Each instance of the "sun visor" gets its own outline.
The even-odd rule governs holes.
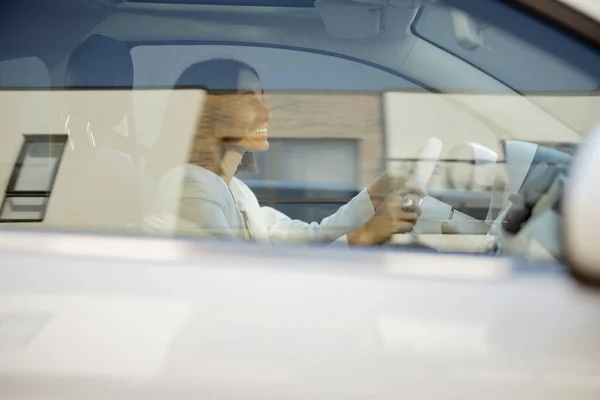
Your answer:
[[[315,6],[329,34],[336,37],[351,39],[361,39],[375,36],[399,38],[405,34],[416,13],[419,6],[429,1],[423,0],[316,0]]]
[[[358,4],[350,1],[340,0],[316,0],[315,6],[328,32],[333,36],[343,38],[354,39],[370,37],[378,34],[380,29],[381,21],[381,7],[376,5],[368,4]]]

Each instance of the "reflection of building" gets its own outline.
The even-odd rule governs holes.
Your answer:
[[[375,93],[362,94],[352,93],[323,94],[291,93],[268,93],[265,98],[272,112],[272,119],[269,125],[271,148],[267,153],[257,155],[257,161],[262,170],[260,174],[261,179],[294,182],[336,183],[366,185],[382,172],[384,141],[380,100],[380,96]]]

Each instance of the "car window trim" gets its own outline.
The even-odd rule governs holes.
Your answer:
[[[559,26],[568,31],[571,35],[578,36],[579,38],[588,42],[600,51],[600,23],[585,13],[565,3],[555,0],[512,0],[518,7],[532,14],[535,14]]]

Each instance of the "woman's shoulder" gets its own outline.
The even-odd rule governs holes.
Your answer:
[[[159,186],[163,192],[165,190],[182,191],[182,195],[194,195],[211,199],[225,199],[230,196],[226,185],[222,178],[207,169],[197,166],[189,164],[174,167],[167,171],[160,180]]]
[[[209,187],[213,186],[218,187],[225,186],[224,180],[217,175],[209,170],[195,165],[187,164],[176,166],[168,170],[161,178],[159,182],[163,184],[179,183],[183,182],[200,184]]]

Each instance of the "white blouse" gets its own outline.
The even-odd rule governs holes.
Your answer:
[[[343,206],[335,213],[319,222],[308,223],[290,218],[286,215],[270,207],[261,207],[256,197],[249,187],[239,179],[234,177],[228,187],[222,178],[212,172],[197,166],[186,164],[171,169],[161,179],[158,184],[152,212],[145,216],[142,229],[147,232],[181,236],[210,236],[276,243],[295,242],[347,243],[346,234],[365,224],[374,213],[373,205],[366,189],[362,191],[347,204]]]

